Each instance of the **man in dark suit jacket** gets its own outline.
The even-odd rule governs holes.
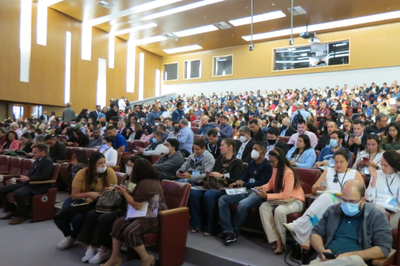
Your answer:
[[[290,148],[288,144],[287,143],[280,140],[279,139],[279,129],[275,127],[270,127],[267,132],[267,146],[266,159],[269,160],[268,154],[273,148],[278,147],[282,149],[285,153],[286,154],[289,150]]]
[[[297,133],[297,130],[291,126],[290,122],[290,118],[287,117],[282,120],[282,127],[279,128],[280,132],[280,136],[287,136],[289,137],[294,134]]]
[[[90,117],[94,120],[92,121],[97,121],[98,119],[98,115],[101,111],[101,107],[100,105],[96,105],[96,110],[92,111],[89,113],[89,117]]]
[[[49,118],[48,114],[47,116],[47,111],[44,111],[42,115],[40,116],[40,120],[43,121],[48,122]]]
[[[42,194],[47,191],[51,184],[47,184],[33,185],[30,184],[31,181],[46,181],[51,179],[53,171],[54,166],[52,160],[47,155],[48,146],[44,144],[35,144],[32,149],[33,157],[36,160],[32,169],[27,176],[21,174],[17,181],[19,181],[15,184],[11,184],[4,187],[0,188],[0,196],[4,196],[8,193],[13,193],[14,198],[17,204],[17,209],[19,216],[8,223],[11,225],[20,224],[28,218],[28,210],[27,205],[25,198],[29,196]],[[16,215],[15,211],[10,213],[0,219],[9,219]]]
[[[243,161],[243,162],[248,163],[252,160],[251,155],[251,151],[252,153],[253,145],[257,142],[252,138],[251,137],[251,131],[249,127],[245,126],[244,126],[240,128],[239,129],[239,136],[240,134],[239,140],[235,141],[237,142],[236,149],[237,157]]]

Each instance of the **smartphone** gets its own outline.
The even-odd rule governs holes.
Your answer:
[[[363,160],[364,163],[368,163],[369,162],[369,158],[364,157]]]
[[[251,190],[257,193],[260,193],[257,189],[253,188],[251,188]]]
[[[323,252],[323,256],[324,255],[326,259],[336,259],[336,255],[335,255],[332,253],[327,252]]]
[[[327,182],[322,182],[321,181],[320,186],[322,186],[326,188],[327,186]]]
[[[110,184],[110,186],[115,187],[120,187],[118,185],[114,184]]]
[[[355,138],[355,136],[356,135],[353,134],[349,135],[349,138]]]

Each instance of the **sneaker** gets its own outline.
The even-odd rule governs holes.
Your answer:
[[[108,260],[111,256],[111,250],[104,251],[100,248],[99,248],[96,255],[89,260],[89,263],[92,264],[99,264],[104,261]]]
[[[97,249],[90,246],[88,246],[87,250],[84,257],[82,258],[82,262],[84,262],[84,263],[88,261],[96,255],[97,251]]]
[[[65,238],[62,241],[57,244],[56,248],[60,250],[62,250],[66,249],[72,245],[76,240],[77,239],[72,238],[69,236]]]
[[[228,233],[226,239],[225,237],[224,244],[227,245],[228,245],[237,241],[238,239],[238,234],[234,233]]]
[[[291,223],[284,223],[283,226],[294,236],[296,236],[296,234]]]
[[[218,234],[217,237],[219,240],[224,241],[228,235],[228,233],[224,233],[222,232]]]

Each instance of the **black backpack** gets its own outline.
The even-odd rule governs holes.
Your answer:
[[[296,110],[297,114],[293,117],[292,123],[292,126],[296,129],[297,129],[297,125],[299,121],[305,121],[299,109],[297,112]]]

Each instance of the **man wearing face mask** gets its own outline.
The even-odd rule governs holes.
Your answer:
[[[327,134],[324,134],[319,138],[317,146],[316,145],[315,150],[319,150],[320,151],[328,145],[329,145],[330,139],[330,134],[334,131],[338,130],[336,122],[332,121],[328,121],[327,124]]]
[[[276,147],[277,147],[281,148],[286,154],[289,150],[289,145],[286,145],[288,144],[284,142],[279,140],[279,129],[275,127],[272,127],[268,129],[267,134],[267,150],[265,156],[266,159],[268,159],[269,151],[270,151]]]
[[[248,211],[253,208],[258,207],[262,204],[262,199],[255,192],[250,192],[249,194],[225,195],[219,199],[219,210],[220,224],[223,232],[218,237],[227,245],[237,241],[239,232],[240,232],[242,226],[247,219]],[[272,176],[272,168],[268,161],[265,159],[266,145],[264,142],[256,142],[253,146],[251,154],[252,160],[244,171],[239,180],[229,185],[230,188],[239,187],[245,187],[249,189],[266,184]],[[237,214],[232,218],[231,216],[230,205],[238,203]]]
[[[164,147],[163,156],[159,158],[153,166],[159,170],[160,174],[160,179],[175,179],[175,175],[178,170],[184,163],[184,158],[181,152],[177,152],[179,148],[179,142],[175,139],[167,139],[163,145]]]
[[[180,129],[179,122],[173,122],[172,131],[171,130],[167,138],[173,138],[177,139],[179,134]]]
[[[155,121],[156,118],[160,118],[160,117],[162,113],[160,110],[159,106],[157,104],[153,104],[152,106],[152,110],[148,113],[147,120],[147,121],[152,128],[156,128]]]
[[[290,119],[289,117],[285,117],[282,121],[282,127],[280,129],[280,136],[290,136],[296,133],[296,129],[292,127],[290,123]]]
[[[328,208],[321,219],[315,226],[312,231],[310,238],[310,243],[318,255],[318,258],[311,262],[310,265],[325,266],[334,265],[363,266],[375,259],[384,258],[388,256],[391,250],[392,244],[392,232],[390,224],[384,213],[369,203],[366,203],[365,194],[365,186],[359,180],[349,180],[344,184],[341,197],[343,203],[334,205]],[[333,260],[327,259],[324,253],[331,253],[338,256]]]
[[[153,155],[157,156],[163,154],[166,150],[163,144],[162,138],[163,136],[162,132],[158,131],[154,132],[153,133],[153,137],[149,146],[146,148],[145,149],[141,148],[139,150],[139,154],[141,154],[144,156],[153,156]]]
[[[344,134],[342,131],[336,130],[338,131],[333,131],[330,135],[330,139],[329,146],[326,147],[322,149],[314,166],[315,168],[319,168],[320,169],[325,170],[329,167],[333,167],[334,163],[333,158],[334,153],[338,150],[341,149],[345,149],[342,145],[344,141]],[[350,164],[352,160],[352,154],[350,154],[350,158],[349,163]]]
[[[245,126],[239,128],[239,140],[237,140],[236,150],[237,158],[238,158],[242,160],[243,162],[248,163],[251,161],[251,152],[255,143],[255,142],[251,137],[251,131],[249,127]]]

